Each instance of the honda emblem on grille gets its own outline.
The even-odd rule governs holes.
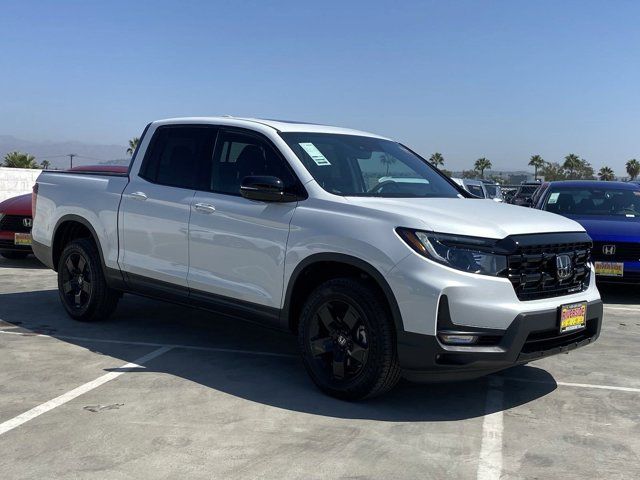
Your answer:
[[[614,255],[616,250],[616,246],[614,245],[603,245],[602,250],[603,254],[608,255]]]
[[[572,274],[572,263],[570,255],[558,255],[556,258],[556,267],[558,279],[563,280],[569,278]]]
[[[24,227],[29,228],[33,227],[32,226],[32,219],[30,218],[23,218],[22,222]]]

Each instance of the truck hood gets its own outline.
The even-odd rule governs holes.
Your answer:
[[[640,242],[640,217],[608,216],[593,216],[569,216],[582,225],[593,240],[598,241]]]
[[[15,197],[10,198],[0,202],[0,213],[12,215],[32,216],[32,194],[26,194]]]
[[[565,232],[583,232],[584,228],[579,223],[556,214],[530,208],[494,202],[490,200],[461,198],[391,198],[369,197],[349,197],[348,202],[359,206],[389,213],[402,217],[411,224],[401,226],[445,233],[500,239],[510,235]]]

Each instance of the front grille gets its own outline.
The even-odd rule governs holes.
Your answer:
[[[30,233],[31,229],[30,227],[25,227],[23,223],[23,219],[27,218],[31,219],[31,217],[14,215],[5,215],[0,221],[0,231],[6,231],[22,233]]]
[[[594,242],[593,249],[593,258],[600,261],[640,261],[640,243],[626,242]],[[603,247],[612,245],[615,247],[615,252],[611,255],[604,254]]]
[[[590,270],[589,266],[591,242],[580,242],[576,243],[539,245],[520,247],[517,253],[508,256],[508,276],[520,300],[531,300],[561,296],[582,291],[588,286]],[[560,280],[557,273],[556,258],[560,253],[570,256],[572,268],[571,275],[566,279]]]

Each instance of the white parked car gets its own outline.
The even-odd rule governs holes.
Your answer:
[[[464,188],[467,192],[471,193],[474,197],[485,199],[489,198],[488,193],[483,182],[479,180],[464,178],[451,178],[455,183]]]
[[[504,202],[504,198],[501,187],[498,183],[494,183],[486,180],[482,180],[486,194],[486,198],[491,199],[497,202]]]
[[[122,292],[145,295],[273,325],[297,333],[302,359],[312,379],[323,391],[340,398],[357,399],[378,395],[392,388],[401,376],[424,381],[475,377],[588,344],[598,337],[603,313],[590,259],[591,241],[579,223],[542,211],[474,199],[407,147],[378,135],[336,127],[255,119],[215,117],[162,120],[146,126],[128,173],[44,171],[36,182],[32,250],[47,265],[57,271],[60,300],[71,318],[84,321],[104,320],[114,311]]]

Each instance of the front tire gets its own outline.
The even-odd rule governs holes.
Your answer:
[[[88,322],[107,319],[113,312],[117,306],[119,298],[118,292],[108,287],[105,278],[99,254],[94,242],[86,238],[81,238],[70,242],[64,249],[60,257],[58,265],[58,288],[61,301],[68,314],[75,320]]]
[[[314,290],[303,307],[299,324],[298,340],[304,364],[314,383],[325,393],[344,400],[356,400],[378,396],[393,388],[401,377],[396,347],[395,328],[387,308],[380,300],[375,291],[362,282],[351,278],[339,278],[327,281]]]

